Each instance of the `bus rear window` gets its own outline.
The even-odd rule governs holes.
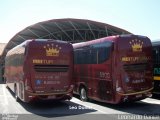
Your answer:
[[[110,54],[112,46],[112,42],[103,42],[101,43],[100,43],[93,45],[86,46],[78,49],[75,49],[74,54],[74,58],[75,64],[99,64],[104,62],[109,59]]]

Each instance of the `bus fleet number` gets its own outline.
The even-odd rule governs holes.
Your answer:
[[[99,73],[100,77],[101,78],[105,78],[103,79],[110,78],[110,73],[106,72],[101,72]]]

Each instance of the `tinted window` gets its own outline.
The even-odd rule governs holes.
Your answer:
[[[74,58],[75,64],[99,64],[104,62],[109,59],[111,49],[112,43],[110,42],[102,42],[104,43],[99,43],[92,45],[87,46],[80,48],[74,50]]]
[[[5,60],[5,65],[10,66],[19,66],[23,64],[24,60],[24,55],[25,47],[23,46],[19,46],[19,47],[11,51],[7,54],[7,56]]]
[[[153,50],[153,57],[154,59],[153,60],[154,64],[160,64],[159,62],[160,60],[160,51],[159,47],[155,47]]]

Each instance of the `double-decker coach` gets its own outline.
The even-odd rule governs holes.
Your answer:
[[[88,98],[103,102],[116,104],[127,101],[134,101],[143,99],[147,97],[151,96],[151,90],[153,89],[152,82],[152,47],[151,42],[149,38],[143,36],[133,35],[120,35],[116,36],[112,36],[99,39],[91,41],[73,44],[74,52],[74,78],[75,82],[74,93],[79,94],[82,101],[87,101]]]
[[[73,66],[73,48],[71,44],[63,41],[54,40],[48,39],[50,40],[40,39],[36,39],[32,40],[28,40],[17,46],[9,51],[6,56],[5,61],[5,74],[4,74],[6,81],[6,85],[15,93],[15,97],[17,101],[19,99],[25,102],[29,102],[33,100],[40,100],[38,99],[45,100],[51,99],[62,100],[70,99],[72,98],[73,86],[72,80]]]

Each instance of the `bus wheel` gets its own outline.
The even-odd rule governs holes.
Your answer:
[[[17,88],[15,85],[14,89],[15,95],[15,99],[18,103],[19,100],[18,97]]]
[[[81,87],[80,90],[80,99],[83,101],[87,101],[88,100],[87,93],[86,89],[83,87]]]

